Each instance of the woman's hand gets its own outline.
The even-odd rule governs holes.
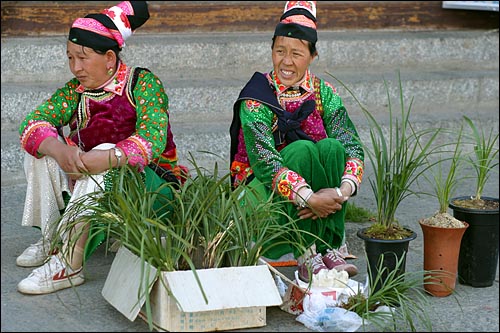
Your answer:
[[[319,217],[324,218],[342,209],[342,204],[349,198],[343,194],[341,197],[335,188],[325,188],[327,189],[322,189],[316,192],[311,196],[307,202],[308,207],[299,209],[298,216],[302,219],[312,218],[314,220]]]
[[[66,144],[53,137],[49,137],[40,144],[38,151],[43,154],[54,158],[65,173],[73,180],[77,180],[89,174],[98,174],[116,166],[117,161],[113,149],[93,149],[87,152],[82,151],[79,147]]]
[[[38,151],[42,154],[49,156],[55,159],[63,171],[72,179],[79,179],[88,171],[81,157],[83,152],[78,146],[71,146],[64,143],[53,137],[49,137],[40,144]]]
[[[117,161],[113,149],[93,149],[89,151],[82,154],[82,160],[91,174],[98,174],[103,172],[113,167],[116,167]]]

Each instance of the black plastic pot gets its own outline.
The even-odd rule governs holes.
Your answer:
[[[499,248],[499,210],[485,210],[465,208],[453,204],[454,200],[461,199],[470,199],[466,196],[464,197],[457,197],[450,200],[449,206],[453,211],[453,216],[459,220],[467,222],[469,226],[465,232],[461,242],[458,266],[458,279],[459,283],[473,286],[474,287],[491,287],[495,279],[498,264]],[[499,198],[483,197],[481,198],[498,202]]]
[[[364,240],[368,266],[368,272],[371,286],[379,273],[379,268],[384,271],[381,275],[381,278],[376,285],[372,287],[373,292],[380,289],[386,279],[388,274],[396,269],[397,263],[404,255],[402,263],[398,268],[397,276],[405,272],[406,262],[406,257],[409,246],[409,242],[417,237],[417,235],[414,231],[410,230],[412,233],[409,237],[399,240],[388,240],[371,238],[365,235],[365,230],[368,228],[358,229],[357,236]],[[383,262],[380,262],[382,254],[383,256]],[[383,269],[387,267],[387,271]]]

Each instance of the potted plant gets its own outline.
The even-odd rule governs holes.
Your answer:
[[[406,109],[400,74],[398,71],[398,80],[400,111],[400,118],[394,115],[387,81],[384,79],[388,102],[388,127],[385,131],[382,125],[376,119],[359,101],[346,85],[330,74],[345,87],[354,98],[367,118],[369,127],[370,142],[364,146],[374,173],[369,180],[376,202],[376,219],[374,224],[358,231],[357,236],[364,240],[370,272],[370,278],[373,282],[379,273],[384,274],[396,268],[396,263],[400,257],[404,257],[408,250],[409,242],[417,237],[416,232],[407,227],[402,226],[396,218],[396,212],[401,202],[410,195],[417,194],[412,187],[419,177],[432,166],[427,157],[440,147],[433,144],[441,129],[426,128],[419,130],[415,129],[410,120],[412,101]],[[380,272],[378,263],[384,253],[384,267],[388,267],[388,271]],[[397,267],[401,274],[405,268],[405,260]],[[381,287],[384,279],[380,279],[378,284],[372,286],[375,290]]]
[[[460,148],[463,126],[462,126],[451,158],[440,158],[438,163],[434,166],[432,179],[426,177],[434,192],[439,204],[439,210],[431,216],[419,220],[419,224],[422,230],[423,234],[424,271],[426,276],[436,283],[428,283],[424,285],[425,290],[434,296],[441,297],[448,296],[454,291],[456,283],[458,261],[460,246],[463,235],[467,228],[468,224],[457,219],[448,213],[448,204],[451,196],[458,186],[459,181],[457,174],[461,161],[461,152]],[[445,178],[443,175],[443,162],[450,160],[450,166]]]
[[[486,197],[482,195],[483,191],[492,172],[498,171],[498,133],[494,134],[493,127],[488,134],[484,128],[478,129],[474,122],[469,118],[464,116],[465,121],[472,132],[473,153],[466,159],[475,173],[476,189],[474,195],[455,197],[450,200],[449,206],[453,211],[453,216],[460,220],[468,222],[469,226],[463,237],[460,249],[458,268],[459,282],[476,287],[487,287],[492,285],[495,277],[498,264],[499,242],[499,198]]]
[[[384,281],[378,290],[369,292],[365,289],[355,290],[350,296],[344,295],[340,298],[337,306],[346,310],[355,312],[362,319],[363,331],[379,331],[383,332],[388,331],[410,331],[414,332],[422,329],[429,332],[432,332],[432,322],[429,317],[430,305],[428,300],[425,296],[426,292],[422,287],[422,272],[401,272],[403,269],[399,267],[405,264],[405,259],[403,254],[396,262],[395,269],[391,270],[384,266],[384,259],[380,260],[377,269],[380,272],[386,272],[386,274],[379,274],[375,279],[380,279],[385,275]],[[424,275],[423,282],[423,286],[435,284],[429,277]]]
[[[278,224],[275,218],[276,214],[286,214],[274,205],[272,199],[259,203],[252,209],[246,209],[241,203],[249,189],[243,185],[234,190],[230,183],[230,173],[220,176],[216,163],[213,172],[200,168],[192,158],[193,173],[179,188],[172,183],[166,183],[154,190],[148,189],[144,183],[142,174],[126,165],[115,172],[111,188],[82,197],[67,214],[80,217],[85,212],[85,219],[75,219],[64,226],[59,232],[63,233],[69,231],[77,224],[84,223],[91,228],[89,242],[98,238],[103,241],[102,233],[106,234],[108,240],[112,238],[119,241],[121,245],[142,261],[148,269],[140,269],[140,289],[137,297],[136,306],[140,299],[145,299],[145,315],[151,330],[156,324],[152,301],[149,293],[157,279],[170,293],[168,284],[163,280],[163,272],[192,270],[203,297],[208,302],[204,287],[197,276],[200,269],[252,266],[256,266],[262,253],[279,244],[277,239],[286,239],[300,248],[302,239],[300,231],[291,217],[287,224]]]

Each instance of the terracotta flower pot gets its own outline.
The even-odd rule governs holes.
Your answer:
[[[423,232],[424,256],[424,270],[429,271],[434,271],[425,274],[432,277],[423,285],[426,291],[436,297],[444,297],[450,295],[455,288],[456,284],[458,263],[461,241],[464,234],[469,225],[464,222],[465,226],[461,228],[449,228],[432,226],[419,222]]]

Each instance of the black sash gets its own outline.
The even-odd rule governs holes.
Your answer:
[[[273,133],[275,141],[275,146],[279,146],[286,139],[289,143],[301,139],[316,142],[301,130],[300,126],[301,122],[309,116],[314,110],[317,103],[313,100],[309,100],[305,102],[292,113],[288,112],[282,108],[278,101],[276,96],[265,75],[259,72],[255,72],[251,79],[241,91],[238,98],[234,104],[233,109],[233,117],[230,129],[231,144],[230,153],[230,165],[231,165],[237,152],[239,131],[241,126],[241,121],[239,113],[241,102],[249,99],[258,101],[268,106],[276,115],[278,119],[278,129]]]

